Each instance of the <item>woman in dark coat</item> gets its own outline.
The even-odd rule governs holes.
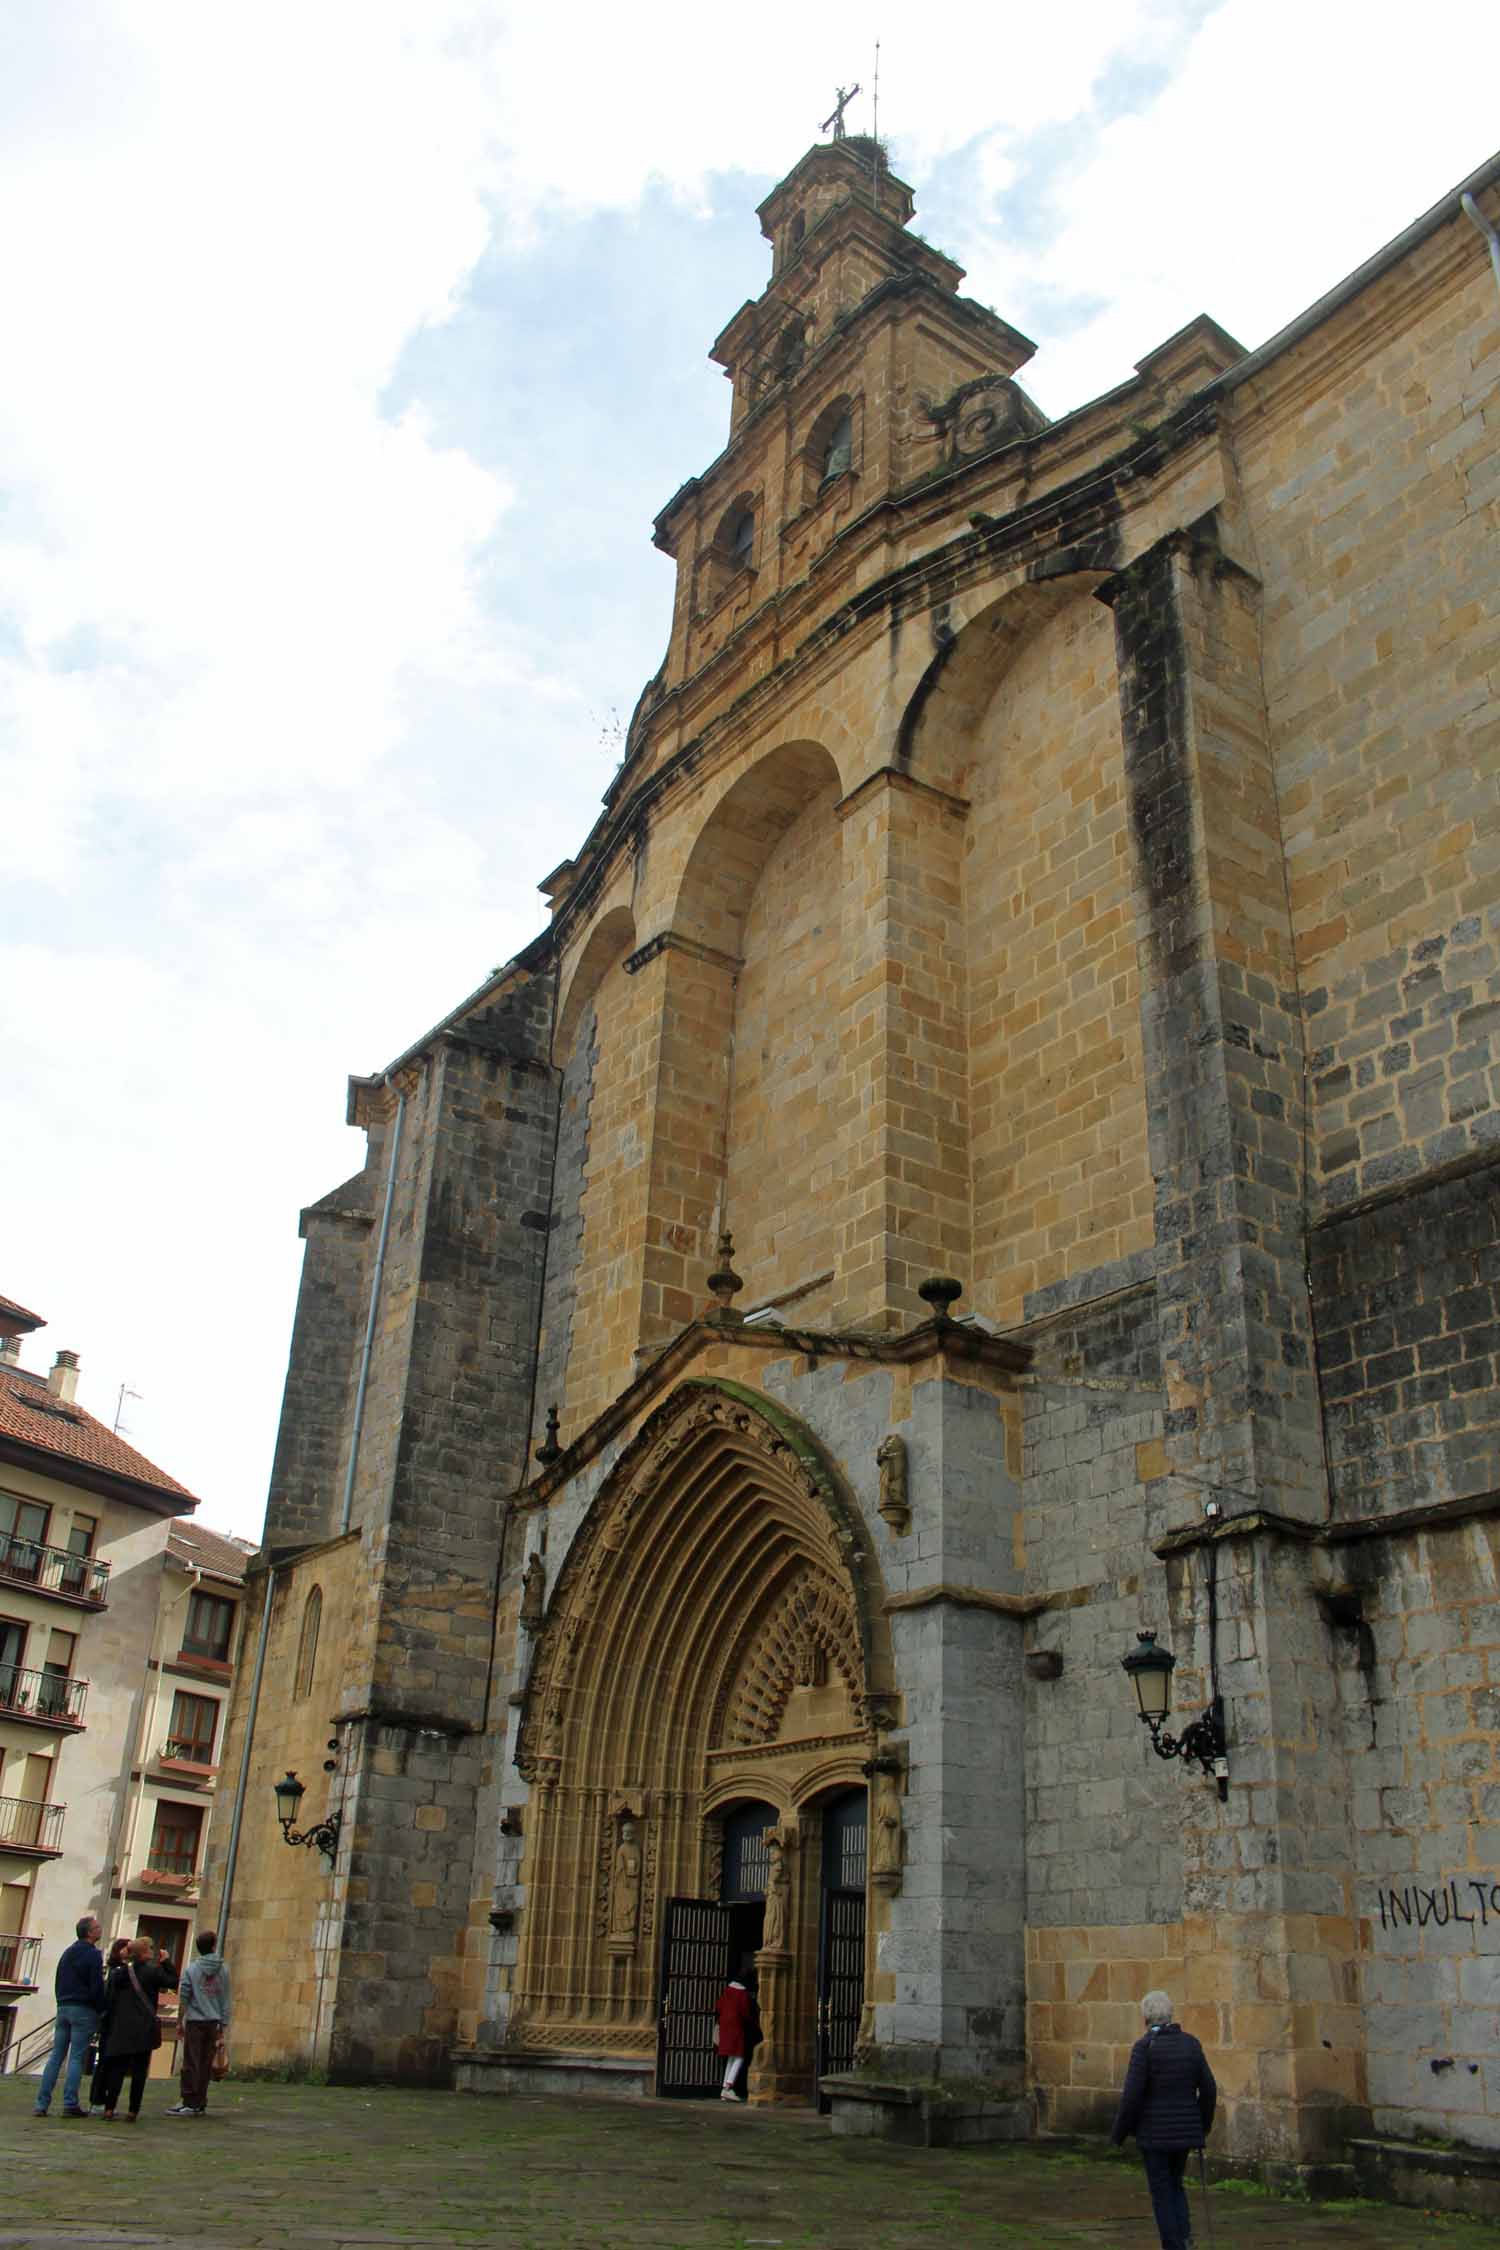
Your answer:
[[[104,1967],[106,1987],[106,2003],[98,2024],[96,2036],[95,2061],[91,2080],[88,2103],[90,2115],[97,2115],[102,2111],[105,2064],[105,2051],[109,2020],[109,1979],[113,1971],[124,1959],[131,1941],[124,1937],[118,1937],[112,1942]]]
[[[141,1936],[131,1941],[125,1959],[111,1971],[106,1988],[108,2028],[104,2036],[100,2091],[104,2121],[115,2121],[117,2101],[127,2075],[130,2080],[129,2122],[137,2120],[152,2053],[162,2040],[157,2012],[161,1992],[176,1989],[177,1977],[169,1958],[153,1964],[151,1940]]]
[[[1173,2021],[1170,1998],[1162,1991],[1147,1993],[1141,2005],[1148,2029],[1133,2047],[1111,2140],[1118,2146],[1133,2132],[1142,2155],[1162,2250],[1191,2250],[1191,2223],[1183,2179],[1190,2150],[1202,2147],[1216,2111],[1217,2087],[1199,2041]]]

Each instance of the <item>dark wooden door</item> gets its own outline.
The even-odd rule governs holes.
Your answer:
[[[852,2068],[864,1995],[865,1967],[865,1891],[867,1812],[866,1794],[862,1789],[828,1803],[823,1814],[823,1880],[818,1972],[818,2017],[817,2068],[819,2077]]]
[[[657,2094],[679,2098],[704,2098],[718,2094],[723,2067],[718,2058],[716,2001],[730,1977],[731,1908],[714,1900],[672,1899],[666,1903],[663,1926],[657,2071]]]

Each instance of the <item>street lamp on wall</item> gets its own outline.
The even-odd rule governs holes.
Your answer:
[[[308,1846],[318,1849],[331,1864],[336,1860],[340,1829],[340,1816],[336,1811],[306,1831],[296,1832],[292,1827],[306,1789],[293,1770],[288,1770],[283,1779],[273,1785],[284,1841],[291,1846]]]
[[[1175,1736],[1164,1729],[1172,1705],[1171,1686],[1176,1659],[1171,1651],[1158,1646],[1153,1632],[1139,1632],[1136,1647],[1122,1659],[1122,1667],[1135,1685],[1141,1720],[1150,1728],[1153,1750],[1163,1759],[1185,1758],[1200,1765],[1205,1774],[1216,1781],[1221,1802],[1228,1798],[1227,1749],[1222,1698],[1215,1694],[1204,1712]]]

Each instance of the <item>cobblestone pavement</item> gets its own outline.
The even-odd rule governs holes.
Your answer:
[[[225,2083],[204,2121],[168,2119],[169,2088],[153,2084],[138,2126],[33,2121],[27,2082],[0,2081],[0,2250],[395,2250],[490,2244],[523,2250],[929,2250],[1103,2250],[1151,2250],[1154,2240],[1138,2164],[1005,2148],[930,2153],[833,2138],[822,2120],[711,2105],[474,2098],[438,2093]],[[1412,2250],[1500,2250],[1500,2228],[1366,2205],[1306,2207],[1220,2189],[1212,2195],[1212,2231],[1198,2219],[1200,2250]]]

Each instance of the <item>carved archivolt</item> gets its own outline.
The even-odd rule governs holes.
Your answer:
[[[757,1766],[779,1756],[798,1690],[816,1691],[795,1748],[857,1759],[868,1715],[891,1696],[887,1629],[858,1521],[806,1434],[770,1403],[732,1386],[686,1383],[656,1412],[618,1462],[555,1576],[523,1707],[517,1763],[533,1785],[522,1874],[528,1898],[515,1974],[510,2039],[517,2045],[645,2050],[652,2045],[661,1900],[717,1892],[723,1829],[707,1804],[725,1756],[744,1761],[756,1794],[784,1795]]]
[[[834,1673],[840,1678],[852,1703],[862,1687],[862,1669],[853,1614],[847,1591],[832,1580],[810,1574],[780,1600],[759,1631],[746,1660],[722,1693],[712,1732],[714,1748],[773,1743],[781,1733],[786,1706],[796,1686],[820,1687]]]
[[[855,1696],[877,1686],[871,1622],[878,1610],[865,1585],[870,1564],[856,1520],[809,1443],[766,1405],[726,1387],[687,1384],[651,1417],[625,1455],[579,1531],[558,1577],[530,1679],[516,1762],[528,1780],[546,1785],[558,1779],[566,1742],[580,1731],[570,1712],[582,1646],[597,1646],[606,1613],[620,1619],[610,1662],[627,1627],[621,1614],[638,1590],[649,1601],[673,1566],[692,1562],[680,1552],[685,1541],[733,1555],[735,1517],[748,1525],[752,1512],[779,1518],[781,1538],[770,1551],[783,1578],[812,1576],[811,1607],[803,1622],[812,1648],[837,1667]],[[721,1604],[720,1651],[737,1621],[772,1589],[752,1582],[762,1563],[741,1544],[742,1573],[715,1590]],[[732,1682],[720,1679],[713,1740],[765,1740],[766,1697],[776,1692],[763,1675],[744,1723],[757,1731],[726,1737]],[[655,1562],[656,1587],[646,1585],[640,1567],[643,1555]]]

